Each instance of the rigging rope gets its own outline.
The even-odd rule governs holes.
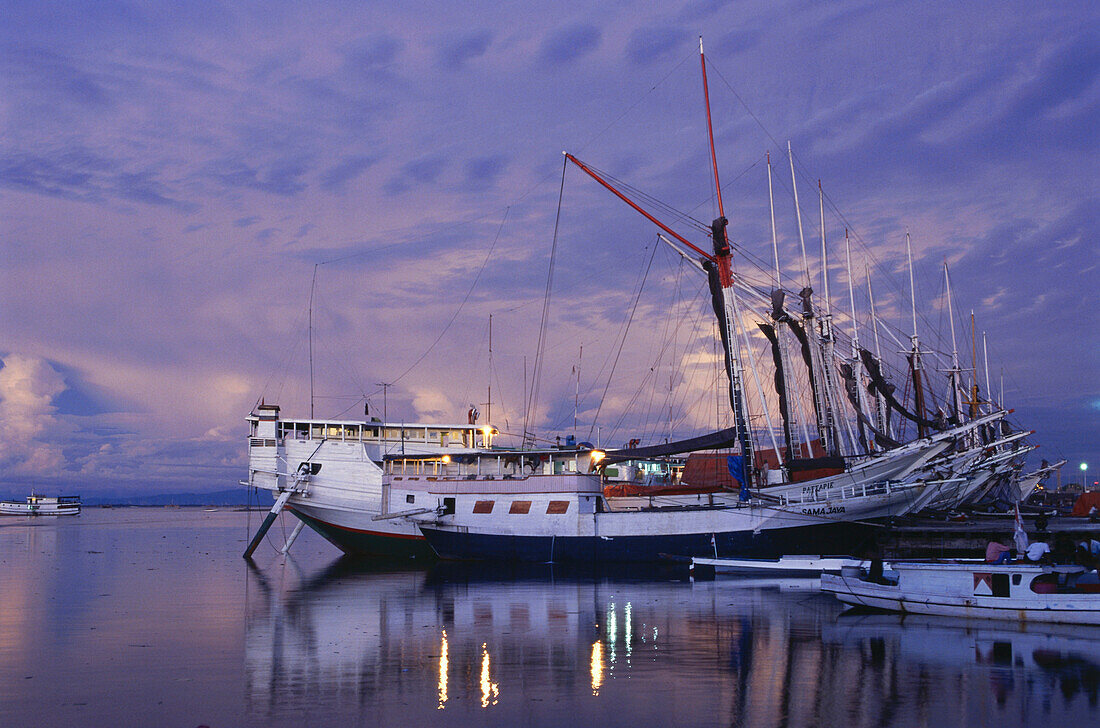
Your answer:
[[[632,308],[629,316],[613,363],[598,407],[588,434],[588,439],[590,439],[594,430],[616,367],[618,362],[629,331],[630,325],[633,319],[651,266],[658,246],[654,244],[652,253],[641,282],[638,288]]]
[[[537,403],[541,380],[541,372],[547,325],[557,250],[560,219],[568,159],[563,156],[561,181],[559,191],[559,196],[555,218],[551,252],[549,262],[544,299],[532,376],[532,388],[525,408],[522,440],[521,447],[528,437],[530,415],[535,403]]]

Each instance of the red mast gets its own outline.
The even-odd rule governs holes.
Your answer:
[[[721,223],[721,239],[716,235],[714,240],[715,248],[715,260],[717,264],[720,281],[723,287],[729,287],[732,283],[732,274],[730,262],[730,251],[728,237],[725,228],[725,221],[724,208],[717,164],[712,121],[709,99],[709,90],[707,78],[705,56],[703,50],[702,35],[699,39],[700,57],[710,153],[719,213],[719,219]],[[717,233],[718,227],[717,220],[713,230]]]

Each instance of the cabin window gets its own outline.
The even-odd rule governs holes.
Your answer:
[[[509,514],[528,514],[531,506],[531,501],[513,501],[510,506],[509,510]]]
[[[1013,585],[1020,585],[1021,581],[1021,575],[1019,574],[1013,574],[1012,577],[1012,581]]]
[[[563,501],[555,500],[549,502],[546,512],[548,514],[564,514],[568,511],[569,501]]]
[[[995,574],[992,575],[992,595],[995,597],[1008,597],[1010,591],[1008,574]]]
[[[415,499],[415,495],[411,494],[407,494],[405,499],[406,503],[410,504],[414,503]]]
[[[481,500],[475,502],[472,512],[476,514],[488,514],[492,512],[495,501],[491,500]]]
[[[453,497],[445,497],[443,500],[443,515],[453,515],[456,510],[456,499]]]

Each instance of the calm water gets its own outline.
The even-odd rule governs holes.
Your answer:
[[[839,604],[795,582],[725,579],[693,583],[673,573],[579,574],[544,567],[514,572],[448,564],[428,570],[369,569],[339,560],[332,546],[305,532],[286,561],[265,544],[252,569],[239,556],[247,540],[246,513],[148,509],[89,510],[76,519],[0,518],[0,726],[193,726],[556,725],[936,726],[1096,725],[1100,718],[1100,630],[1082,627],[1018,628],[1014,624],[842,613]]]

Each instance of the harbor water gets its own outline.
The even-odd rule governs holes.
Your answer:
[[[79,518],[0,518],[0,724],[7,726],[408,726],[412,725],[605,726],[961,726],[1096,725],[1100,720],[1100,629],[848,612],[808,581],[728,577],[696,582],[672,567],[613,571],[541,565],[519,569],[466,564],[399,566],[348,562],[313,532],[304,532],[287,558],[276,551],[294,521],[276,524],[251,566],[239,556],[262,515],[221,509],[87,509]]]

